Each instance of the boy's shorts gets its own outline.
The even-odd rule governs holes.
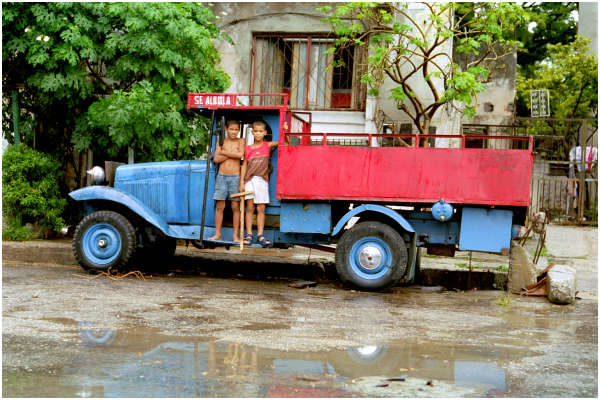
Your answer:
[[[239,192],[240,175],[226,175],[218,174],[216,179],[213,200],[223,200],[240,201],[240,197],[230,198],[230,195],[234,194]]]
[[[253,191],[253,194],[245,196],[245,199],[254,199],[254,204],[266,204],[270,202],[269,195],[269,189],[268,182],[261,177],[255,175],[250,181],[245,184],[245,191]]]

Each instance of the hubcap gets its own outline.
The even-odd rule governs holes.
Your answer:
[[[381,263],[383,256],[381,251],[377,247],[373,246],[365,246],[360,252],[358,257],[360,266],[365,269],[369,270],[373,270],[379,267]]]
[[[367,236],[356,241],[352,246],[348,258],[349,265],[353,272],[361,278],[370,280],[377,279],[385,275],[389,270],[393,261],[391,249],[387,243],[379,237],[373,236]]]
[[[83,236],[81,243],[83,252],[88,259],[99,267],[107,266],[120,255],[122,247],[121,236],[118,230],[112,225],[104,222],[100,222],[89,227]]]

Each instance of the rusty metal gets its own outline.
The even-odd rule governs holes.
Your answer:
[[[513,293],[525,296],[547,296],[547,278],[543,278],[542,280],[526,286],[519,291]]]
[[[547,296],[547,275],[548,271],[554,267],[554,264],[550,264],[538,275],[535,282],[526,286],[519,291],[513,293],[527,296]]]

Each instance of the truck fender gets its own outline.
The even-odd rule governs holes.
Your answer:
[[[160,230],[167,236],[172,236],[170,229],[166,221],[159,215],[142,203],[136,198],[126,193],[114,188],[106,186],[89,186],[68,193],[75,201],[100,200],[112,201],[123,205]]]
[[[386,207],[378,205],[370,204],[365,204],[351,210],[344,215],[338,222],[332,231],[331,236],[337,235],[343,228],[350,219],[355,216],[366,211],[377,212],[383,214],[388,217],[395,221],[406,231],[410,233],[414,233],[415,232],[411,225],[400,215],[392,210]]]

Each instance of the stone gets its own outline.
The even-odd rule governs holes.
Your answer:
[[[573,303],[575,299],[576,281],[576,276],[575,271],[573,268],[565,266],[555,266],[547,272],[547,296],[550,302],[558,304],[568,304]]]
[[[510,265],[508,277],[508,290],[511,292],[517,292],[526,286],[536,282],[537,280],[537,271],[536,266],[532,263],[526,250],[519,244],[515,241],[512,241],[510,255]]]

